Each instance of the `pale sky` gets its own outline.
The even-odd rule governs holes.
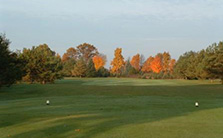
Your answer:
[[[202,49],[215,42],[223,41],[223,0],[0,0],[0,33],[6,33],[6,36],[12,41],[10,50],[21,50],[25,47],[29,48],[40,44],[47,43],[51,49],[62,55],[69,47],[75,47],[80,44],[85,42],[90,43],[96,46],[100,52],[106,54],[109,62],[113,57],[113,51],[118,47],[123,48],[123,53],[126,59],[138,53],[142,54],[146,57],[157,53],[166,51],[170,52],[173,58],[177,58],[185,52],[190,50],[197,51]]]

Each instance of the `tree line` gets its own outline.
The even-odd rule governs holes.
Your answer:
[[[146,61],[144,56],[139,54],[134,55],[130,60],[130,58],[125,61],[123,56],[122,55],[122,50],[121,48],[117,48],[115,51],[114,58],[112,62],[111,63],[111,73],[113,76],[130,77],[148,78],[155,79],[161,79],[174,78],[174,66],[176,62],[176,60],[171,58],[171,56],[168,52],[160,53],[159,53],[153,57],[153,56],[148,57]]]
[[[9,50],[10,42],[3,33],[0,37],[0,87],[4,85],[9,86],[14,83],[21,80],[28,83],[42,83],[40,84],[53,83],[56,79],[60,79],[64,77],[134,77],[146,79],[219,79],[223,80],[223,42],[216,43],[208,47],[207,49],[196,52],[191,51],[183,54],[177,61],[171,57],[170,53],[168,52],[159,53],[154,56],[151,56],[145,59],[144,55],[137,54],[132,57],[125,60],[122,54],[122,48],[117,48],[114,52],[114,57],[110,64],[111,65],[109,69],[105,68],[107,60],[106,55],[99,52],[97,48],[93,45],[86,43],[81,44],[76,47],[71,47],[61,56],[50,48],[47,44],[42,44],[38,46],[34,46],[31,48],[25,48],[21,51],[13,52]]]
[[[175,72],[179,78],[188,79],[221,79],[223,85],[223,42],[219,42],[218,44],[216,43],[213,44],[208,47],[207,48],[197,52],[191,51],[187,52],[180,56],[175,66]]]

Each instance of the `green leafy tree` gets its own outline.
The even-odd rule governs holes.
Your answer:
[[[4,36],[6,35],[0,35],[0,73],[0,87],[6,85],[4,86],[9,86],[22,78],[23,73],[22,71],[23,61],[18,58],[18,54],[10,51],[9,49],[10,41]]]

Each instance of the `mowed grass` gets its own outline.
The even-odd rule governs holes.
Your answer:
[[[122,79],[110,78],[101,79],[97,78],[93,79],[73,79],[67,79],[58,81],[54,84],[41,85],[37,84],[28,85],[24,84],[15,85],[9,88],[0,88],[0,138],[92,138],[223,138],[223,86],[218,82],[212,83],[208,81],[165,80]],[[194,107],[195,101],[199,101],[200,107],[198,108]],[[46,100],[50,100],[52,104],[48,106],[45,104]]]

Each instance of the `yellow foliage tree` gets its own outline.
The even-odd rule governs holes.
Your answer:
[[[170,63],[171,57],[169,53],[168,52],[164,52],[163,55],[163,71],[166,75],[168,72],[170,67]]]
[[[121,68],[124,66],[125,62],[124,61],[124,57],[122,55],[122,49],[121,48],[117,48],[115,51],[114,56],[115,54],[115,56],[112,62],[111,63],[112,68],[111,71],[112,73],[116,73],[117,74],[121,72]]]

